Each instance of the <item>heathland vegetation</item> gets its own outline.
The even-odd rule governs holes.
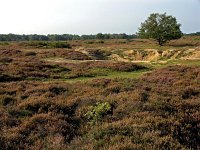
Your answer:
[[[0,42],[0,48],[0,149],[7,150],[24,149],[64,149],[120,149],[200,149],[200,102],[200,36],[185,36],[178,40],[173,40],[160,47],[155,41],[142,39],[79,40],[56,42],[39,41],[9,42]]]
[[[192,149],[196,150],[200,149],[200,36],[195,35],[183,37],[175,18],[164,14],[152,14],[142,26],[138,35],[149,39],[136,39],[134,35],[116,34],[101,34],[85,36],[67,35],[50,35],[46,36],[34,35],[0,35],[0,149],[5,150],[38,150],[42,149],[49,150],[77,150],[81,149],[86,150],[113,150],[178,149]]]

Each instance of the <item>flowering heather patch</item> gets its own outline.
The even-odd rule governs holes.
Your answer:
[[[0,82],[0,133],[1,131],[0,144],[2,149],[45,149],[79,149],[80,145],[85,149],[115,149],[133,148],[138,149],[144,148],[151,149],[200,149],[199,141],[200,103],[199,99],[200,95],[200,67],[193,67],[173,66],[166,68],[156,70],[138,79],[97,79],[84,83],[79,82],[72,84],[60,82],[20,81],[8,82]],[[106,104],[107,108],[112,109],[111,113],[106,113],[101,116],[101,120],[92,125],[85,116],[89,111],[91,116],[95,115],[91,109],[99,106],[95,104]]]

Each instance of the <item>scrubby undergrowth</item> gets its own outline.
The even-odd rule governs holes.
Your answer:
[[[33,81],[0,82],[0,133],[1,131],[0,143],[1,149],[199,149],[200,147],[200,98],[200,67],[193,67],[173,66],[164,69],[160,69],[146,75],[139,79],[132,80],[130,79],[98,79],[85,83],[79,83],[69,84],[60,82],[56,83],[45,83]]]
[[[21,44],[16,42],[0,45],[0,149],[6,150],[25,149],[35,150],[40,149],[59,149],[63,150],[68,149],[107,149],[111,150],[138,149],[200,149],[200,73],[199,60],[191,61],[179,60],[180,57],[184,57],[199,58],[199,48],[191,46],[183,47],[180,44],[189,39],[181,39],[184,41],[172,41],[172,44],[177,44],[177,50],[166,50],[171,48],[170,43],[155,54],[158,55],[163,54],[163,58],[168,59],[174,57],[176,61],[172,60],[165,64],[142,64],[109,60],[111,55],[115,54],[125,58],[127,54],[132,59],[135,54],[134,48],[141,53],[142,61],[148,55],[144,49],[149,48],[159,48],[151,41],[136,39],[138,40],[106,40],[102,42],[87,43],[87,41],[69,41],[71,47],[65,48],[65,44],[69,46],[66,42],[57,43],[44,42],[40,43],[36,42],[26,42]],[[133,79],[133,73],[139,73],[142,72],[149,72],[137,79]],[[67,82],[86,77],[90,79],[83,82]],[[48,59],[62,58],[67,61],[47,61]],[[123,74],[127,74],[126,78],[119,78]],[[105,78],[110,74],[113,78]],[[148,54],[155,50],[150,49]],[[181,64],[189,64],[187,67]],[[92,59],[102,59],[97,61]],[[199,41],[190,39],[194,42]],[[187,56],[183,52],[187,52]]]

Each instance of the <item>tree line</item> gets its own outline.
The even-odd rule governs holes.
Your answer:
[[[95,35],[81,35],[65,34],[60,35],[58,34],[39,35],[37,34],[26,35],[10,34],[0,34],[0,41],[58,41],[75,40],[82,40],[99,39],[130,39],[137,38],[136,34],[128,35],[124,33],[120,34],[105,34],[99,33]]]
[[[200,32],[195,32],[197,33],[190,33],[184,35],[195,36],[200,36]]]

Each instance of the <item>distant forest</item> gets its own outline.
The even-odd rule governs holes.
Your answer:
[[[131,39],[136,38],[138,37],[134,34],[132,35],[128,35],[124,33],[120,34],[105,34],[99,33],[95,35],[84,35],[78,36],[80,35],[67,34],[59,35],[57,34],[41,35],[34,34],[30,35],[26,35],[8,34],[0,34],[0,41],[58,41],[75,40],[82,40],[99,39]]]
[[[76,40],[86,40],[99,39],[103,40],[104,39],[132,39],[137,38],[137,36],[136,34],[128,35],[124,33],[120,34],[105,34],[99,33],[95,35],[81,35],[65,34],[60,35],[58,34],[39,35],[35,34],[28,35],[8,34],[0,34],[0,41],[59,41]],[[200,32],[196,32],[196,33],[183,34],[185,35],[196,36],[200,36]]]
[[[200,36],[200,32],[195,32],[197,33],[190,33],[185,35],[197,36]]]

